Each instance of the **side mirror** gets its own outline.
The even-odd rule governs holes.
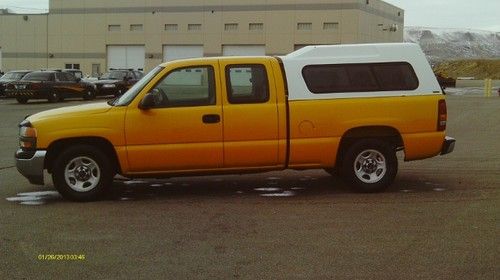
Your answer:
[[[139,109],[144,110],[148,110],[152,108],[156,105],[154,93],[150,93],[152,92],[149,93],[148,92],[140,102],[139,105]]]

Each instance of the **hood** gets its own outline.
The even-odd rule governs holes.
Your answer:
[[[73,106],[66,107],[44,111],[37,113],[32,115],[27,118],[32,124],[36,123],[38,121],[49,119],[60,118],[64,118],[68,116],[73,116],[71,117],[86,115],[99,114],[104,113],[108,111],[113,107],[105,102],[98,102],[100,103],[95,103]]]
[[[0,84],[4,84],[9,83],[14,81],[18,81],[14,79],[2,79],[4,80],[0,80]]]

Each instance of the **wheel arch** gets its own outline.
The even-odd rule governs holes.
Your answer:
[[[342,135],[339,146],[336,161],[336,166],[338,166],[341,162],[345,152],[353,143],[360,139],[365,139],[369,138],[374,139],[379,139],[390,143],[398,150],[404,149],[404,144],[403,139],[400,132],[396,128],[389,126],[380,126],[365,126],[352,128],[348,130]]]
[[[50,144],[47,150],[47,155],[45,161],[45,167],[51,174],[53,170],[53,165],[55,160],[60,152],[64,149],[69,146],[81,144],[87,145],[94,146],[99,149],[103,152],[111,159],[111,163],[116,173],[121,173],[121,167],[119,162],[118,157],[114,148],[110,141],[104,138],[100,137],[80,137],[76,138],[71,138],[61,139],[54,142]]]

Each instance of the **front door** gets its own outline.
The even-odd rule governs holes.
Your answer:
[[[181,67],[165,73],[151,91],[156,97],[154,108],[143,110],[136,108],[128,107],[125,123],[127,150],[130,172],[134,173],[149,172],[157,173],[170,172],[184,172],[215,169],[222,167],[222,105],[216,89],[220,87],[220,81],[214,78],[218,76],[218,69],[210,65],[197,65],[195,66]]]

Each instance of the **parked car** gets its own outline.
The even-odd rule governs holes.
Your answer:
[[[96,94],[102,96],[111,95],[115,96],[119,96],[126,92],[128,89],[144,76],[143,72],[137,70],[129,69],[111,69],[109,72],[105,73],[96,81],[94,83],[96,86]]]
[[[5,95],[5,89],[6,85],[14,81],[17,81],[23,78],[26,74],[32,72],[28,70],[17,70],[15,71],[11,71],[4,74],[0,79],[0,97],[4,97]]]
[[[20,80],[9,84],[6,90],[6,96],[15,98],[20,103],[26,103],[31,99],[46,99],[50,102],[62,101],[66,98],[82,98],[85,100],[89,100],[95,98],[95,85],[86,82],[82,82],[80,78],[76,78],[73,74],[66,72],[55,70],[50,70],[48,71],[34,71],[26,75]]]

